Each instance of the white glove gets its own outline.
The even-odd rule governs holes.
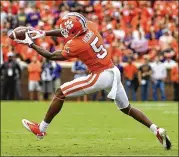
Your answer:
[[[25,39],[23,40],[16,39],[13,41],[17,41],[15,42],[22,44],[27,44],[29,47],[34,43],[28,33],[27,31],[25,34]]]
[[[47,34],[45,34],[45,31],[41,30],[37,30],[31,27],[29,28],[28,29],[28,34],[32,37],[30,38],[35,39],[43,37]],[[34,35],[35,33],[35,37]],[[31,34],[32,34],[32,35],[31,36]]]

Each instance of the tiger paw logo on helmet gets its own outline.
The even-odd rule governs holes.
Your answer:
[[[72,22],[73,21],[67,20],[64,24],[66,28],[70,30],[74,25]]]

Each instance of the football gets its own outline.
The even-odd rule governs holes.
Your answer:
[[[26,29],[28,28],[24,26],[20,26],[16,28],[10,33],[9,38],[13,39],[12,40],[16,39],[23,40],[25,39],[25,31],[26,33],[28,29]]]

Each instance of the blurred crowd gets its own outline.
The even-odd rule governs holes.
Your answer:
[[[33,56],[31,62],[28,64],[22,60],[21,56],[19,55],[15,55],[14,53],[10,52],[6,55],[8,55],[8,61],[4,62],[1,66],[0,70],[1,76],[1,98],[4,100],[12,100],[16,99],[20,100],[23,99],[23,92],[21,89],[21,84],[25,83],[22,81],[21,76],[26,70],[28,74],[28,85],[29,99],[32,100],[48,100],[52,98],[52,95],[61,84],[61,74],[62,70],[61,66],[57,63],[46,59],[44,57],[42,62],[40,62],[36,56]]]
[[[89,19],[96,23],[98,29],[104,40],[105,47],[111,52],[112,58],[119,69],[123,71],[123,74],[126,81],[126,87],[127,93],[129,88],[132,88],[132,96],[133,100],[136,100],[135,91],[135,86],[133,89],[133,81],[136,85],[136,77],[138,81],[138,84],[148,86],[148,83],[145,82],[142,75],[143,69],[147,69],[141,65],[149,64],[146,62],[153,62],[154,67],[157,60],[167,68],[174,68],[178,67],[178,30],[179,26],[178,11],[178,1],[154,1],[114,1],[108,0],[104,1],[90,0],[82,1],[78,0],[67,0],[45,1],[41,0],[35,1],[12,1],[1,1],[1,49],[3,62],[8,62],[10,53],[15,54],[19,61],[28,67],[30,73],[34,66],[33,64],[40,64],[39,68],[34,68],[40,70],[40,78],[36,76],[36,81],[44,77],[41,73],[46,65],[50,62],[45,60],[32,49],[26,46],[18,44],[8,38],[8,34],[15,28],[19,26],[31,26],[38,29],[49,30],[55,28],[59,28],[59,19],[69,12],[73,11],[81,13]],[[66,42],[63,38],[49,37],[38,39],[35,42],[40,46],[52,52],[59,49],[63,49],[64,45]],[[162,77],[153,79],[153,93],[156,93],[157,88],[159,87],[162,94],[162,100],[166,99],[164,91],[164,86],[161,82],[165,81]],[[175,86],[174,90],[177,90],[178,84],[178,77],[175,73],[171,73],[171,79]],[[122,67],[123,63],[127,63],[127,68]],[[38,88],[34,81],[31,86]],[[33,82],[34,76],[29,75]],[[154,75],[148,69],[150,76]],[[44,89],[49,86],[53,86],[48,84],[49,85],[44,86]],[[45,93],[43,97],[49,97]],[[153,94],[154,100],[156,100],[155,94]],[[143,95],[143,101],[147,97]],[[168,75],[162,72],[161,71],[162,75]],[[145,92],[145,86],[142,91]],[[58,63],[53,63],[53,66]],[[128,66],[132,63],[133,66]],[[105,95],[103,92],[101,96]],[[172,70],[177,71],[178,69]]]

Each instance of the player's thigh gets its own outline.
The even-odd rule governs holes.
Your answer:
[[[72,97],[85,95],[84,91],[82,90],[84,86],[88,85],[94,78],[95,77],[91,74],[89,74],[89,75],[81,77],[76,78],[73,80],[65,83],[60,86],[62,87],[60,87],[63,93],[66,97]]]
[[[126,108],[129,104],[129,101],[124,88],[122,82],[121,84],[121,80],[118,84],[116,97],[114,101],[115,103],[118,107],[120,109]]]
[[[61,86],[61,89],[63,93],[66,97],[72,97],[81,96],[92,93],[98,91],[108,88],[110,88],[112,87],[113,77],[112,73],[106,71],[99,74],[92,74],[84,77],[78,78],[72,81],[66,83]]]

